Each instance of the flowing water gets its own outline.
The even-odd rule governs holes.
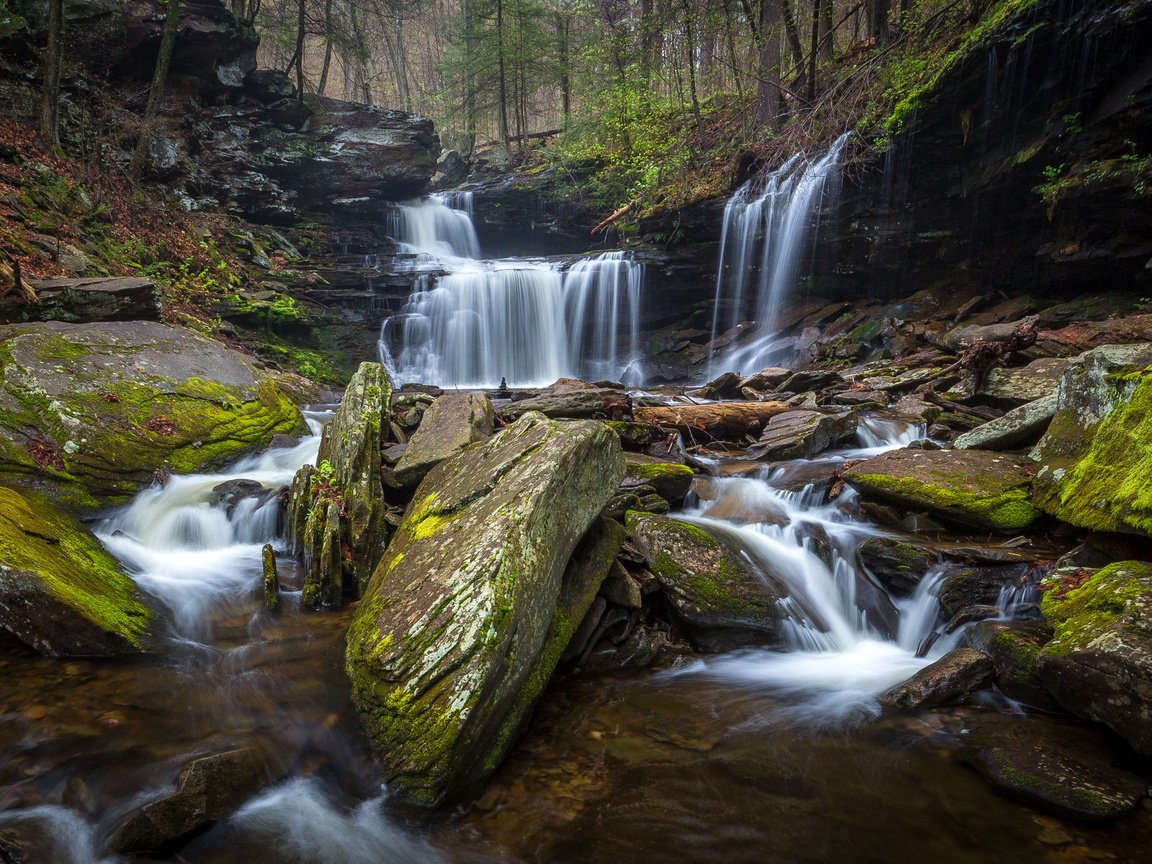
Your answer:
[[[709,359],[709,373],[733,370],[749,375],[775,362],[790,360],[788,348],[779,344],[776,323],[784,303],[794,292],[801,276],[803,255],[810,249],[821,211],[831,207],[839,187],[839,158],[851,132],[840,136],[826,152],[808,162],[796,154],[761,181],[748,181],[734,194],[725,207],[716,288],[712,335],[713,342],[747,319],[754,322],[752,337],[732,344]]]
[[[381,360],[398,383],[415,382],[451,387],[493,388],[503,379],[513,387],[544,386],[563,376],[640,382],[639,333],[642,318],[643,266],[627,252],[606,252],[569,263],[524,259],[482,260],[472,219],[470,193],[455,193],[397,205],[391,213],[390,227],[402,252],[412,260],[396,262],[413,270],[414,289],[403,310],[383,323],[379,343]]]

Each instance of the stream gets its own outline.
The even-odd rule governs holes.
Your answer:
[[[271,450],[218,474],[174,477],[109,516],[94,529],[161,613],[163,636],[153,654],[123,661],[47,660],[11,639],[0,641],[0,836],[15,836],[50,864],[112,864],[133,859],[107,853],[111,832],[133,808],[171,788],[182,765],[197,756],[245,747],[259,751],[270,781],[235,814],[173,852],[148,860],[216,864],[369,864],[499,862],[675,862],[1030,862],[1147,861],[1152,815],[1147,809],[1108,826],[1069,824],[1001,797],[954,755],[973,731],[994,729],[1011,734],[1042,727],[1049,736],[1077,736],[1083,727],[1070,720],[1031,713],[995,694],[974,706],[904,714],[880,711],[877,696],[958,644],[964,632],[942,633],[936,597],[940,573],[930,569],[909,598],[892,598],[857,565],[857,546],[882,531],[863,518],[850,489],[826,501],[832,468],[924,437],[924,430],[865,414],[852,448],[751,469],[737,455],[700,461],[706,471],[679,517],[727,539],[753,568],[788,586],[783,650],[748,650],[704,657],[680,650],[649,670],[559,678],[544,696],[531,727],[477,802],[465,809],[428,814],[392,800],[350,700],[343,668],[344,635],[356,607],[309,615],[299,611],[300,573],[281,555],[282,610],[272,615],[262,607],[260,554],[265,542],[282,547],[280,491],[315,454],[330,405],[306,413],[313,434],[295,446]],[[567,262],[481,260],[465,197],[457,194],[396,207],[393,227],[415,279],[410,301],[380,334],[381,357],[396,379],[463,387],[548,383],[562,375],[643,378],[636,338],[646,293],[641,266],[618,252]],[[770,243],[795,243],[835,164],[835,151],[807,166],[789,163],[759,192],[743,189],[725,222],[727,255],[769,257],[749,239],[766,229]],[[720,276],[717,309],[779,304],[777,276],[737,285]],[[723,359],[752,368],[772,352],[770,332]],[[1032,598],[1025,592],[1002,596],[999,612],[1007,620]],[[253,493],[231,497],[217,488],[240,481]]]

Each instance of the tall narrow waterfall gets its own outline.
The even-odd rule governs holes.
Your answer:
[[[642,313],[643,266],[627,253],[610,252],[578,261],[565,271],[563,263],[523,259],[481,260],[471,215],[471,193],[451,193],[397,206],[389,224],[403,252],[433,256],[444,272],[414,273],[413,291],[403,310],[383,323],[379,355],[396,381],[463,387],[496,387],[503,378],[512,386],[542,386],[564,376],[639,382],[639,330]]]
[[[774,324],[785,301],[801,277],[801,261],[810,247],[819,215],[837,189],[839,157],[851,132],[839,137],[827,152],[808,162],[796,154],[761,182],[748,181],[733,196],[725,207],[712,328],[713,341],[746,319],[755,322],[754,339],[730,346],[722,355],[710,357],[710,372],[724,368],[750,373],[759,370],[776,350]]]

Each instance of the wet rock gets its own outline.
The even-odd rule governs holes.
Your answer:
[[[741,392],[746,388],[760,393],[781,389],[780,385],[792,374],[791,370],[781,367],[770,367],[760,371],[741,380],[738,385]]]
[[[1039,676],[1038,661],[1040,651],[1053,633],[1045,621],[1029,621],[1009,623],[986,621],[969,628],[964,635],[971,646],[990,655],[995,666],[997,687],[1008,697],[1036,709],[1048,711],[1060,711],[1060,706],[1044,686]]]
[[[938,564],[938,554],[924,548],[889,537],[869,537],[860,544],[859,551],[861,562],[885,588],[894,594],[905,596],[912,594],[926,573]]]
[[[958,353],[979,343],[990,343],[1011,346],[1017,345],[1022,330],[1035,326],[1038,316],[1029,316],[1017,321],[986,325],[967,325],[954,328],[941,337],[928,336],[932,343],[945,350]]]
[[[957,648],[918,672],[906,681],[890,689],[879,697],[881,704],[900,708],[917,709],[962,704],[970,700],[974,692],[991,684],[994,672],[992,659],[982,652],[969,648]]]
[[[729,521],[747,525],[755,524],[786,525],[790,519],[779,498],[763,484],[758,481],[740,478],[724,483],[701,483],[696,487],[698,496],[705,501],[711,501],[702,514],[708,518]]]
[[[284,72],[276,69],[253,69],[246,74],[243,80],[243,89],[246,95],[264,104],[273,104],[285,99],[293,99],[296,95],[296,89],[294,84]]]
[[[913,510],[925,511],[961,525],[997,532],[1016,532],[1033,524],[1041,514],[1029,499],[1030,476],[1016,459],[985,451],[928,451],[904,449],[889,452],[849,468],[843,474],[845,480],[864,496]]]
[[[0,627],[47,656],[120,655],[140,652],[152,615],[141,601],[133,582],[93,536],[43,497],[0,487]]]
[[[794,373],[784,380],[779,386],[780,391],[790,391],[794,393],[805,393],[820,390],[838,384],[845,383],[843,378],[839,373],[829,370],[802,370]]]
[[[362,363],[348,385],[342,403],[323,430],[316,466],[304,466],[293,479],[287,523],[291,549],[304,560],[305,576],[301,605],[309,609],[340,605],[345,594],[359,596],[379,560],[388,541],[387,506],[383,498],[382,443],[385,437],[391,385],[381,363]]]
[[[275,552],[271,544],[265,544],[262,548],[262,569],[263,603],[265,609],[270,612],[278,612],[280,601],[280,591]]]
[[[626,454],[626,476],[622,489],[627,490],[641,485],[651,487],[652,491],[670,503],[679,503],[687,495],[692,485],[694,473],[690,467],[637,454]]]
[[[1048,427],[1057,410],[1057,398],[1055,394],[1051,394],[1013,409],[1000,417],[976,427],[956,437],[953,442],[954,449],[1015,450],[1036,443]]]
[[[941,612],[945,618],[951,618],[970,606],[995,606],[1002,590],[1007,585],[1018,584],[1028,570],[1027,565],[1004,567],[988,567],[957,565],[947,566],[938,596]]]
[[[1049,585],[1042,601],[1042,613],[1053,629],[1053,638],[1039,651],[1038,670],[1040,681],[1067,710],[1081,717],[1105,723],[1138,751],[1152,756],[1152,563],[1127,561],[1108,565],[1077,586],[1081,579],[1073,577]]]
[[[247,479],[233,479],[216,485],[212,488],[213,498],[216,504],[224,504],[230,516],[239,502],[246,499],[260,497],[265,493],[265,488],[260,482]]]
[[[702,651],[721,651],[754,645],[779,645],[781,640],[780,612],[776,601],[788,593],[775,579],[764,573],[755,571],[738,549],[697,526],[659,516],[631,514],[627,523],[638,547],[643,550],[677,619],[694,645]]]
[[[1040,358],[1023,367],[1009,368],[996,368],[989,370],[981,386],[977,391],[978,395],[1002,402],[1017,404],[1035,401],[1053,395],[1071,361],[1063,358]]]
[[[586,387],[582,389],[553,393],[543,392],[534,397],[513,402],[503,407],[501,414],[507,421],[513,421],[530,412],[539,412],[550,418],[573,419],[592,418],[619,421],[631,421],[633,417],[631,400],[627,393],[613,388],[598,388]]]
[[[729,371],[708,382],[700,390],[700,394],[710,394],[703,398],[722,398],[735,396],[739,393],[742,383],[741,376],[735,372]]]
[[[188,763],[178,775],[176,791],[147,803],[127,816],[113,834],[109,842],[111,848],[120,853],[165,849],[229,816],[270,779],[262,754],[254,748],[243,748],[196,759]]]
[[[1044,719],[1013,719],[1008,721],[984,721],[973,724],[958,758],[975,769],[998,790],[1033,807],[1065,818],[1093,821],[1112,819],[1134,811],[1147,785],[1146,780],[1119,767],[1123,757],[1106,737],[1091,729]]]
[[[123,501],[164,471],[189,473],[224,464],[268,443],[275,434],[300,432],[306,427],[298,408],[248,358],[188,330],[153,322],[133,321],[77,325],[54,322],[0,326],[0,467],[14,480],[48,488],[65,504],[76,509]]]
[[[640,583],[622,566],[617,562],[612,567],[600,588],[600,594],[609,602],[626,609],[639,610],[642,605],[642,593]]]
[[[469,444],[482,440],[494,433],[495,413],[492,403],[486,395],[475,393],[446,393],[438,398],[425,412],[417,430],[412,436],[395,469],[396,480],[402,486],[415,486],[437,464]]]
[[[474,787],[498,766],[551,674],[564,646],[556,634],[580,621],[587,609],[558,611],[560,596],[587,597],[589,604],[599,586],[564,586],[563,576],[576,545],[623,477],[625,465],[617,436],[598,423],[557,423],[532,412],[487,440],[461,451],[433,469],[421,484],[403,521],[370,583],[347,637],[346,665],[355,701],[393,789],[429,805]]]
[[[769,419],[758,442],[747,450],[751,458],[767,460],[809,459],[836,443],[849,437],[855,433],[857,421],[854,413],[829,413],[818,411],[787,411]]]
[[[1076,526],[1103,531],[1152,534],[1152,485],[1146,481],[1152,474],[1152,377],[1147,371],[1152,364],[1152,342],[1134,345],[1106,346],[1093,350],[1064,374],[1058,390],[1056,412],[1043,438],[1031,455],[1039,463],[1034,486],[1034,500],[1045,511]]]
[[[612,429],[620,438],[622,445],[626,451],[643,451],[652,446],[662,443],[668,436],[659,426],[647,423],[623,421],[604,421],[605,425]]]

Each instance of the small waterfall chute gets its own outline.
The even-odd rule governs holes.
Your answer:
[[[784,303],[800,280],[802,259],[811,246],[815,223],[837,187],[839,158],[851,133],[844,133],[822,155],[805,163],[799,155],[793,156],[760,183],[758,194],[750,181],[736,191],[725,210],[713,314],[712,343],[750,316],[755,323],[753,338],[728,346],[721,355],[709,357],[709,377],[722,368],[750,374],[765,366],[772,357],[783,357],[788,345],[779,341],[775,324]]]

